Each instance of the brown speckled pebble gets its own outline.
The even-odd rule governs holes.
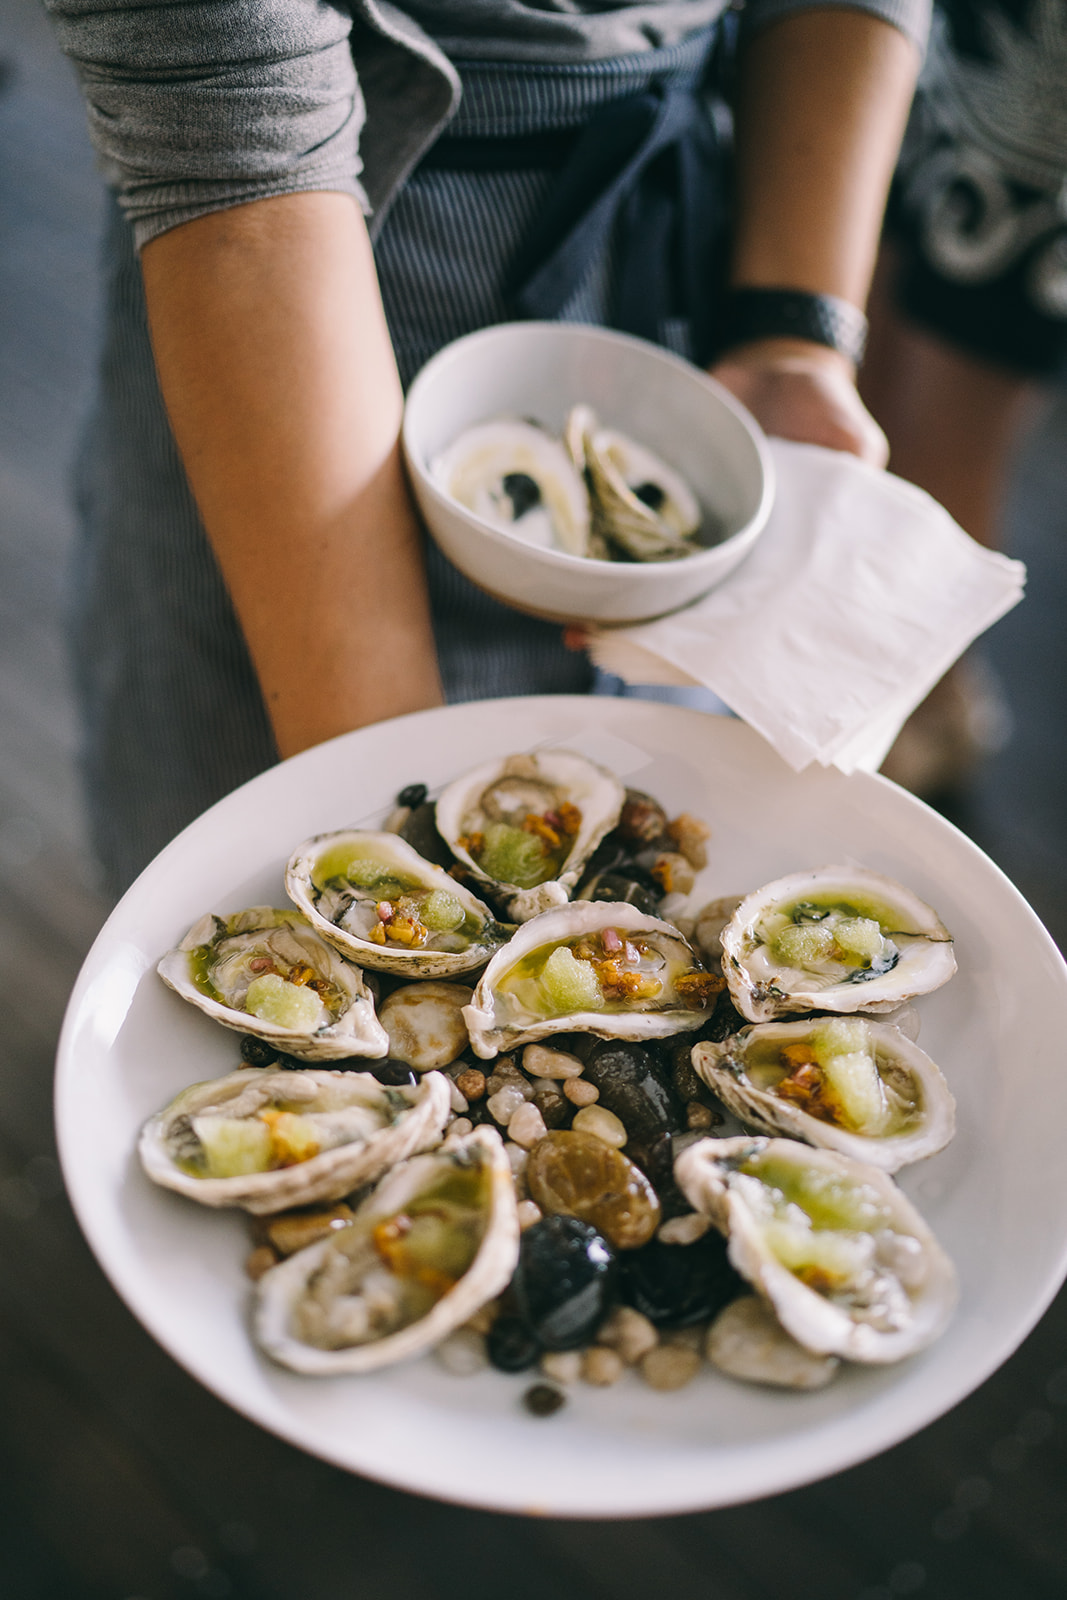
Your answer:
[[[716,1117],[711,1108],[695,1100],[690,1100],[686,1106],[687,1127],[693,1131],[706,1131],[715,1125]]]
[[[469,1102],[482,1099],[486,1091],[486,1081],[485,1074],[476,1068],[468,1068],[457,1076],[455,1082],[457,1087]]]
[[[258,1247],[250,1253],[245,1262],[245,1272],[250,1279],[257,1281],[280,1260],[279,1256],[271,1247],[266,1245]]]
[[[650,1387],[660,1391],[671,1391],[685,1386],[695,1377],[701,1366],[701,1354],[687,1345],[663,1343],[647,1353],[640,1362],[640,1372]]]
[[[553,1385],[538,1383],[530,1387],[522,1397],[525,1408],[535,1417],[547,1417],[559,1410],[566,1402],[566,1396],[563,1391]]]
[[[611,1386],[619,1380],[625,1370],[625,1364],[619,1352],[604,1346],[592,1346],[583,1352],[582,1371],[581,1375],[585,1382],[597,1386]]]

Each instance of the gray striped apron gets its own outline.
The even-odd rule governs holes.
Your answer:
[[[278,760],[269,724],[242,637],[189,492],[156,385],[138,269],[128,229],[116,206],[109,229],[106,334],[98,401],[80,455],[77,478],[82,535],[76,559],[72,637],[84,725],[84,764],[94,845],[111,889],[118,893],[176,832],[217,798]],[[426,360],[452,338],[515,315],[514,286],[509,279],[518,252],[534,238],[560,178],[560,160],[553,154],[540,166],[538,149],[551,152],[557,134],[565,170],[570,138],[604,108],[645,91],[695,87],[704,73],[710,42],[705,34],[667,50],[572,66],[460,64],[464,92],[460,109],[434,155],[408,179],[375,244],[386,314],[405,387]],[[447,697],[451,702],[511,694],[587,692],[595,686],[587,658],[563,648],[561,630],[490,601],[428,545],[427,562],[435,631]],[[615,325],[619,290],[618,228],[613,221],[601,244],[579,260],[566,252],[552,313],[563,320]],[[512,140],[526,152],[513,170],[479,168],[470,150]],[[689,354],[687,323],[668,309],[649,333],[666,345]]]

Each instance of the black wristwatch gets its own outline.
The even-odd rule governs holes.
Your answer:
[[[867,338],[868,322],[862,311],[850,302],[835,296],[785,288],[743,287],[727,290],[721,309],[719,350],[721,354],[740,344],[764,338],[789,337],[809,340],[837,351],[858,367],[863,357]]]

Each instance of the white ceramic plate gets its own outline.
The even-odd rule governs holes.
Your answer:
[[[152,863],[116,909],[90,953],[71,999],[58,1055],[57,1120],[64,1171],[84,1232],[119,1293],[162,1345],[199,1380],[248,1417],[321,1458],[401,1487],[477,1506],[554,1515],[631,1516],[713,1507],[782,1491],[849,1466],[908,1436],[959,1401],[1005,1360],[1046,1307],[1067,1267],[1067,1168],[1061,1159],[1067,1100],[1059,1021],[1067,1011],[1067,969],[1034,914],[989,859],[937,815],[882,779],[817,770],[795,775],[741,723],[633,700],[528,697],[428,712],[356,733],[306,753],[251,782],[198,819]],[[582,749],[676,811],[688,809],[711,823],[710,861],[697,890],[709,897],[747,890],[792,870],[851,860],[900,878],[935,906],[956,936],[960,975],[920,1003],[923,1045],[942,1064],[959,1100],[959,1134],[945,1152],[903,1174],[903,1186],[930,1221],[960,1270],[962,1302],[948,1333],[930,1350],[893,1369],[852,1369],[818,1395],[783,1394],[735,1384],[708,1369],[685,1391],[658,1395],[630,1376],[608,1391],[581,1386],[552,1419],[533,1420],[519,1403],[527,1379],[488,1372],[467,1380],[446,1375],[430,1357],[377,1376],[313,1380],[281,1371],[257,1354],[247,1334],[244,1219],[197,1207],[148,1183],[134,1155],[140,1123],[187,1084],[236,1065],[236,1039],[163,987],[154,964],[203,912],[283,900],[282,868],[294,844],[316,831],[377,823],[402,785],[421,780],[435,787],[487,757],[547,743]]]

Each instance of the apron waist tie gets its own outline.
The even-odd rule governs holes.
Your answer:
[[[662,338],[662,325],[671,318],[688,319],[694,360],[705,365],[716,348],[714,316],[726,223],[725,154],[698,83],[652,83],[644,90],[600,105],[581,129],[550,129],[508,136],[441,138],[420,166],[453,171],[513,171],[546,167],[558,174],[543,212],[513,261],[504,289],[517,318],[556,320],[597,259],[614,246],[617,288],[614,326],[653,341]]]

